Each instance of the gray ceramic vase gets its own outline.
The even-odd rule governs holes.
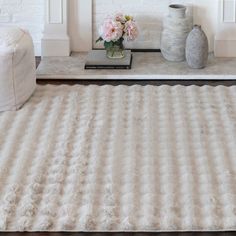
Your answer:
[[[192,68],[197,69],[201,69],[205,67],[206,67],[208,59],[208,53],[209,49],[207,36],[206,35],[199,25],[195,25],[193,29],[190,33],[187,39],[186,46],[186,58],[188,65]]]
[[[169,14],[164,20],[163,25],[163,29],[161,37],[161,50],[162,54],[166,60],[171,61],[178,62],[186,60],[185,55],[186,40],[188,35],[192,28],[192,20],[188,17],[186,15],[186,7],[183,5],[177,4],[173,4],[169,6]]]

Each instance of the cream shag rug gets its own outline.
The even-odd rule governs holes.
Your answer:
[[[5,231],[25,230],[30,231],[199,231],[236,230],[236,87],[205,87],[133,86],[38,86],[35,94],[22,109],[16,112],[0,113],[0,230]]]

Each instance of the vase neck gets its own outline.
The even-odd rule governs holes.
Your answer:
[[[175,18],[185,18],[186,16],[186,6],[179,4],[171,4],[169,7],[169,11],[170,17]]]
[[[201,25],[195,25],[194,24],[193,29],[196,29],[201,30]]]

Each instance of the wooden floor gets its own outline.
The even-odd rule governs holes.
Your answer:
[[[71,80],[65,79],[67,80],[37,80],[37,83],[42,85],[47,84],[52,84],[57,85],[64,84],[73,85],[77,84],[84,85],[88,85],[93,84],[101,86],[104,85],[113,85],[111,86],[124,85],[131,86],[136,84],[144,86],[147,85],[155,85],[153,86],[168,85],[173,86],[177,85],[190,86],[192,85],[203,86],[207,85],[212,86],[220,86],[218,85],[229,86],[236,85],[236,80],[225,80],[217,81],[211,80],[213,81],[199,80],[190,80],[186,81],[180,80],[143,80],[145,81],[135,80]]]
[[[235,233],[231,232],[219,233],[177,233],[101,233],[97,234],[83,233],[48,233],[44,232],[46,233],[0,233],[1,236],[24,236],[22,235],[29,236],[234,236],[236,235],[236,231]]]

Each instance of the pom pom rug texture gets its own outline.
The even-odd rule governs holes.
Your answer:
[[[45,86],[37,86],[36,92],[21,110],[0,113],[0,231],[83,231],[87,232],[104,231],[135,231],[159,232],[172,231],[232,231],[236,229],[236,87],[185,86],[109,86],[99,86],[95,85],[85,86],[56,86],[49,85]]]

